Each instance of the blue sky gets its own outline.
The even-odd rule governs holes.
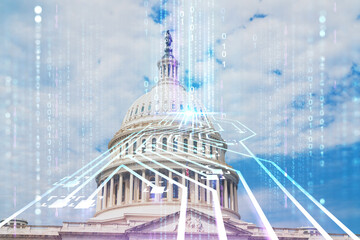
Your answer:
[[[360,139],[360,47],[359,22],[360,6],[354,2],[305,1],[294,3],[282,0],[272,1],[214,1],[214,7],[195,5],[192,20],[190,2],[164,1],[60,1],[35,1],[5,0],[0,3],[0,80],[0,139],[1,175],[5,180],[0,183],[3,193],[0,197],[0,218],[4,218],[48,188],[58,179],[69,174],[105,150],[108,142],[119,128],[128,107],[150,87],[144,87],[144,81],[154,84],[153,80],[157,73],[156,64],[162,55],[164,46],[162,33],[170,28],[174,38],[174,52],[181,65],[181,81],[187,86],[192,86],[201,99],[210,91],[214,92],[214,104],[204,102],[215,111],[225,113],[228,118],[238,120],[258,134],[246,143],[255,154],[274,161],[284,168],[293,170],[288,173],[316,196],[316,200],[325,199],[324,205],[352,230],[360,234],[360,211],[358,173],[360,169],[359,149]],[[275,226],[301,226],[307,223],[291,207],[284,209],[282,195],[273,185],[269,186],[266,178],[253,162],[229,154],[228,162],[238,168],[251,169],[246,177],[265,207],[273,202],[274,209],[264,208]],[[38,206],[43,212],[37,216],[34,208],[24,213],[23,218],[34,219],[34,224],[58,224],[62,221],[88,219],[94,212],[85,211],[75,217],[71,210],[63,210],[54,218],[54,213]],[[313,208],[311,211],[330,232],[342,232]],[[37,4],[42,6],[41,35],[37,37],[34,8]],[[36,88],[35,54],[40,55],[40,88]],[[241,209],[244,220],[257,221],[250,206]],[[195,42],[189,42],[191,21],[194,21]],[[41,52],[37,53],[35,39],[40,37]],[[238,138],[230,132],[225,136],[229,141]],[[37,96],[39,100],[40,122],[37,121]],[[207,28],[214,34],[208,43]],[[95,188],[93,184],[86,188],[84,193]],[[41,155],[40,162],[36,162],[37,151]],[[184,26],[181,20],[184,11]],[[305,206],[312,207],[304,200]]]

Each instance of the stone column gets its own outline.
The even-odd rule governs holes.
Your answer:
[[[198,203],[199,191],[198,193],[199,186],[195,184],[194,189],[195,187],[195,203]],[[198,173],[195,172],[195,182],[198,183]]]
[[[231,180],[230,185],[230,209],[233,210],[234,210],[234,201],[233,188],[233,184]]]
[[[203,188],[200,188],[200,200],[201,202],[205,202],[205,188],[201,187]],[[201,183],[205,185],[206,185],[205,180],[201,180]]]
[[[133,174],[130,173],[130,178],[129,191],[130,189],[129,194],[129,203],[131,204],[133,200],[133,185],[134,183],[133,178]]]
[[[220,201],[220,181],[219,176],[216,181],[216,187],[217,195],[219,196],[217,196]]]
[[[157,174],[155,174],[155,186],[158,187],[159,187],[159,175]],[[160,199],[161,194],[155,194],[155,200],[158,202]]]
[[[127,179],[124,179],[125,185],[125,197],[124,201],[126,205],[127,204],[129,203],[129,179],[125,178]]]
[[[102,206],[101,206],[102,204],[101,199],[102,189],[100,189],[97,195],[97,201],[96,208],[96,212],[100,211]],[[98,184],[101,185],[101,183]]]
[[[168,201],[171,202],[173,201],[173,188],[172,177],[172,173],[173,172],[169,171],[169,178],[170,180],[168,182],[169,186],[168,187],[168,191],[167,193],[168,197]]]
[[[237,187],[234,183],[234,211],[238,212],[238,206],[237,191]]]
[[[114,198],[113,199],[114,190],[113,192],[114,188],[114,178],[111,178],[110,183],[110,196],[109,203],[109,207],[112,207],[113,205],[113,200]]]
[[[188,187],[189,189],[188,194],[190,194],[190,202],[193,203],[194,203],[194,199],[195,191],[196,189],[192,186],[196,186],[195,185],[192,181],[188,181]]]
[[[207,204],[211,204],[210,199],[210,191],[211,190],[207,189],[206,193],[207,195]],[[210,182],[207,178],[206,180],[206,184],[208,188],[211,188],[210,186]]]
[[[134,193],[134,202],[137,202],[139,199],[139,187],[138,189],[139,185],[139,180],[140,179],[136,178],[134,180],[134,191],[133,189]]]
[[[122,196],[123,188],[122,190],[123,186],[123,176],[120,172],[119,176],[119,180],[118,193],[118,200],[117,205],[122,205]]]
[[[229,208],[228,199],[228,186],[227,179],[224,179],[224,206],[225,208]]]
[[[182,176],[182,185],[186,187],[185,182],[185,177],[184,178],[183,175],[184,177],[185,175],[185,171],[186,170],[182,169],[182,173],[183,176]],[[187,190],[183,190],[183,187],[181,190],[181,199],[183,195],[183,191],[185,191]]]
[[[146,185],[143,179],[142,182],[142,191],[141,198],[141,202],[145,202],[145,201],[147,198],[147,192],[144,191],[146,187]],[[145,179],[146,179],[145,172],[145,170],[142,170],[142,178]]]
[[[104,188],[104,192],[103,196],[102,209],[105,209],[106,207],[107,193],[107,183],[103,186]]]

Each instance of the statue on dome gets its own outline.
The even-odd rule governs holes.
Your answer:
[[[168,30],[166,31],[165,40],[166,47],[165,50],[165,56],[164,54],[163,58],[167,57],[168,58],[173,58],[172,52],[172,48],[171,44],[173,40],[172,39],[170,32],[170,30]]]
[[[165,38],[166,46],[169,47],[170,47],[172,42],[172,38],[170,32],[170,30],[167,30]]]

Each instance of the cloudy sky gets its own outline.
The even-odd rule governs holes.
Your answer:
[[[209,110],[230,119],[237,120],[258,134],[245,142],[254,154],[275,162],[284,169],[353,231],[360,233],[360,190],[358,173],[360,169],[360,44],[360,5],[355,1],[232,1],[228,0],[166,1],[127,1],[123,0],[91,1],[37,1],[3,0],[0,4],[0,139],[1,177],[0,218],[5,218],[48,189],[59,179],[70,174],[106,150],[108,142],[120,126],[130,104],[153,86],[157,71],[156,63],[163,54],[165,30],[170,29],[174,42],[174,54],[181,63],[180,81],[189,89],[193,88]],[[253,161],[230,153],[227,160],[238,170],[247,170],[245,176],[273,225],[295,227],[309,225]],[[93,214],[92,210],[76,213],[71,208],[55,212],[37,204],[19,216],[35,224],[59,224],[63,221],[85,220]],[[329,232],[342,232],[323,214],[303,198],[305,206]],[[240,192],[241,206],[240,212],[244,220],[259,223],[244,192]],[[229,141],[242,139],[231,131],[224,133],[224,138]],[[82,191],[84,195],[94,189],[95,185],[91,184]],[[245,150],[236,145],[229,147],[241,152]],[[293,189],[292,193],[301,200],[301,195]]]

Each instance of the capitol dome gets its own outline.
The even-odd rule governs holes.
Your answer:
[[[109,142],[108,147],[111,151],[111,160],[105,169],[96,177],[97,185],[102,190],[98,192],[95,216],[89,221],[94,222],[109,222],[118,223],[124,221],[138,223],[142,223],[178,212],[185,201],[186,207],[208,214],[214,214],[214,202],[219,203],[223,217],[235,219],[240,219],[237,203],[237,186],[239,180],[237,174],[231,173],[218,165],[229,167],[225,162],[226,144],[219,133],[214,127],[201,102],[197,99],[181,85],[178,79],[178,62],[172,54],[171,41],[171,35],[167,31],[165,54],[158,63],[159,73],[158,82],[150,91],[139,98],[131,105],[126,114],[119,130]],[[209,172],[212,166],[218,172]]]

